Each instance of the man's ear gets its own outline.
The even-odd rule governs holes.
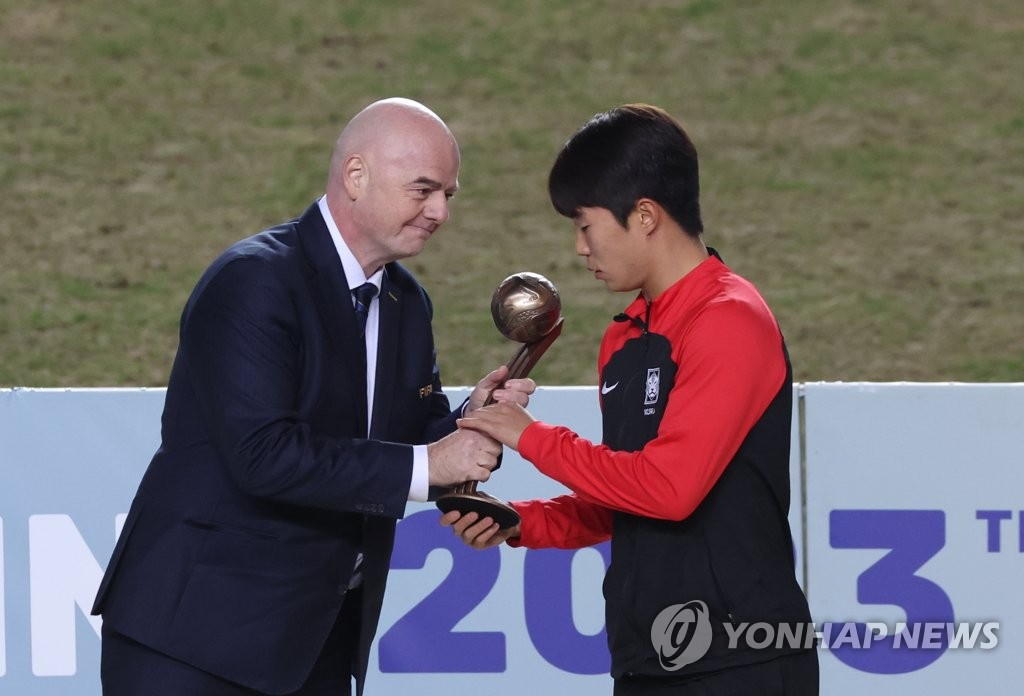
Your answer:
[[[346,159],[342,166],[341,179],[347,195],[352,202],[358,198],[365,192],[369,175],[366,163],[363,157],[358,154],[353,154]]]
[[[665,213],[660,205],[652,199],[646,198],[640,198],[635,205],[634,210],[637,216],[638,223],[645,234],[649,234],[657,228],[661,221],[661,216]]]

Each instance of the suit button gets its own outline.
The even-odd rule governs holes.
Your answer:
[[[343,585],[338,585],[337,590],[337,592],[339,596],[343,596],[347,594],[348,590],[348,586],[345,584],[341,584]]]

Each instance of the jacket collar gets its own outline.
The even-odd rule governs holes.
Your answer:
[[[314,202],[296,221],[299,244],[306,262],[307,276],[314,294],[315,303],[332,345],[349,367],[355,388],[366,394],[366,375],[362,368],[358,341],[351,339],[357,332],[356,318],[351,302],[342,301],[349,296],[350,283],[339,260],[338,253],[318,203]],[[386,431],[398,372],[400,332],[402,321],[403,291],[392,279],[391,263],[384,267],[379,296],[378,348],[375,392],[371,435]],[[359,432],[366,432],[366,419],[365,408],[360,408]],[[356,399],[362,405],[366,399]]]

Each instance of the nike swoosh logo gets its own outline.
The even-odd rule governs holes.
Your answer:
[[[605,395],[609,393],[615,389],[619,384],[619,382],[617,382],[609,387],[606,382],[601,389],[601,395]]]

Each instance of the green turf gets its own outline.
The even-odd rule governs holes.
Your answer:
[[[661,104],[684,122],[701,150],[706,236],[731,266],[757,283],[781,319],[799,380],[1024,380],[1024,69],[1024,4],[1017,0],[823,1],[516,1],[401,3],[230,0],[0,1],[0,386],[164,385],[175,349],[178,314],[200,271],[228,243],[299,213],[321,192],[331,145],[345,119],[373,99],[400,94],[426,102],[449,122],[463,146],[463,167],[452,219],[411,267],[435,298],[440,359],[447,384],[466,384],[513,353],[490,323],[490,290],[508,273],[523,269],[544,273],[561,288],[566,316],[565,332],[533,373],[544,384],[593,384],[597,346],[606,321],[627,301],[594,282],[574,254],[570,224],[550,210],[545,175],[562,142],[592,113],[625,101]]]

